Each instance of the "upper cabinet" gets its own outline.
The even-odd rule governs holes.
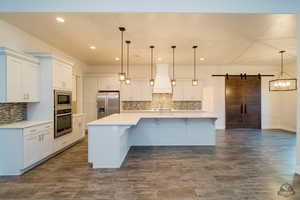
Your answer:
[[[102,77],[99,79],[98,80],[98,90],[120,90],[120,81],[119,81],[117,76],[108,76],[106,77]]]
[[[178,80],[176,81],[176,85],[173,89],[173,95],[172,97],[173,101],[201,101],[202,99],[202,89],[201,82],[196,86],[192,86],[192,81],[190,80]]]
[[[50,88],[55,90],[59,90],[72,91],[73,89],[72,75],[73,73],[73,63],[70,61],[64,58],[52,53],[43,53],[37,52],[39,53],[29,53],[33,56],[38,58],[41,64],[42,78],[43,79],[41,83],[42,84],[44,88]]]
[[[54,60],[53,71],[53,87],[54,89],[63,90],[72,91],[73,87],[72,76],[72,64],[70,64],[63,62],[59,60]]]
[[[38,59],[26,54],[17,52],[13,50],[6,48],[2,47],[0,50],[0,102],[35,102],[39,102],[39,63]]]
[[[72,75],[72,101],[76,101],[77,99],[77,79],[76,75]]]
[[[122,83],[120,93],[122,102],[123,101],[152,101],[152,89],[154,89],[150,86],[148,81],[146,80],[133,79],[131,82],[131,84],[127,85],[124,83]]]

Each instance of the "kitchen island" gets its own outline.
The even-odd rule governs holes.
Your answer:
[[[88,161],[93,164],[93,168],[120,168],[131,146],[192,146],[196,145],[205,146],[211,146],[215,145],[215,120],[218,118],[214,114],[202,112],[154,112],[152,113],[149,112],[145,113],[127,113],[115,114],[92,122],[88,124],[89,139],[88,144]]]

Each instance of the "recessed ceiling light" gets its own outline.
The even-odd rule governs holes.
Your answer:
[[[92,45],[91,47],[90,45],[90,49],[95,50],[96,48],[96,47]]]
[[[201,56],[200,61],[204,61],[206,59],[202,57]]]
[[[116,56],[115,60],[118,61],[121,59],[117,57]]]
[[[161,61],[162,61],[162,58],[160,57],[156,60]]]
[[[58,22],[63,23],[65,20],[61,17],[57,17],[56,20]]]

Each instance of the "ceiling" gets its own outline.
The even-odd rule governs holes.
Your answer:
[[[58,48],[90,65],[114,65],[120,63],[114,59],[120,56],[120,34],[118,27],[123,25],[127,29],[124,35],[124,39],[132,41],[131,48],[131,63],[138,64],[148,64],[150,60],[150,54],[149,45],[155,45],[155,59],[162,58],[161,63],[171,63],[172,59],[171,45],[176,45],[175,60],[177,64],[193,64],[193,45],[198,45],[197,56],[198,63],[209,64],[256,64],[260,65],[279,64],[280,60],[279,50],[287,50],[286,59],[287,63],[296,61],[296,16],[287,14],[171,14],[153,13],[149,14],[135,13],[0,13],[0,19],[8,22]],[[57,16],[64,17],[65,23],[59,23],[55,20]],[[95,50],[90,49],[91,44],[95,46]],[[201,56],[206,60],[200,61]]]

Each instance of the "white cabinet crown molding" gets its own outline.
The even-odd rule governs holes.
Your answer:
[[[69,59],[65,58],[61,56],[59,56],[53,53],[45,52],[29,52],[27,53],[35,57],[44,58],[50,58],[66,64],[72,66],[74,66],[74,62]]]
[[[35,64],[39,64],[39,60],[33,56],[25,53],[24,52],[20,52],[6,47],[0,47],[0,55],[9,56],[24,60],[26,60],[27,61]]]

